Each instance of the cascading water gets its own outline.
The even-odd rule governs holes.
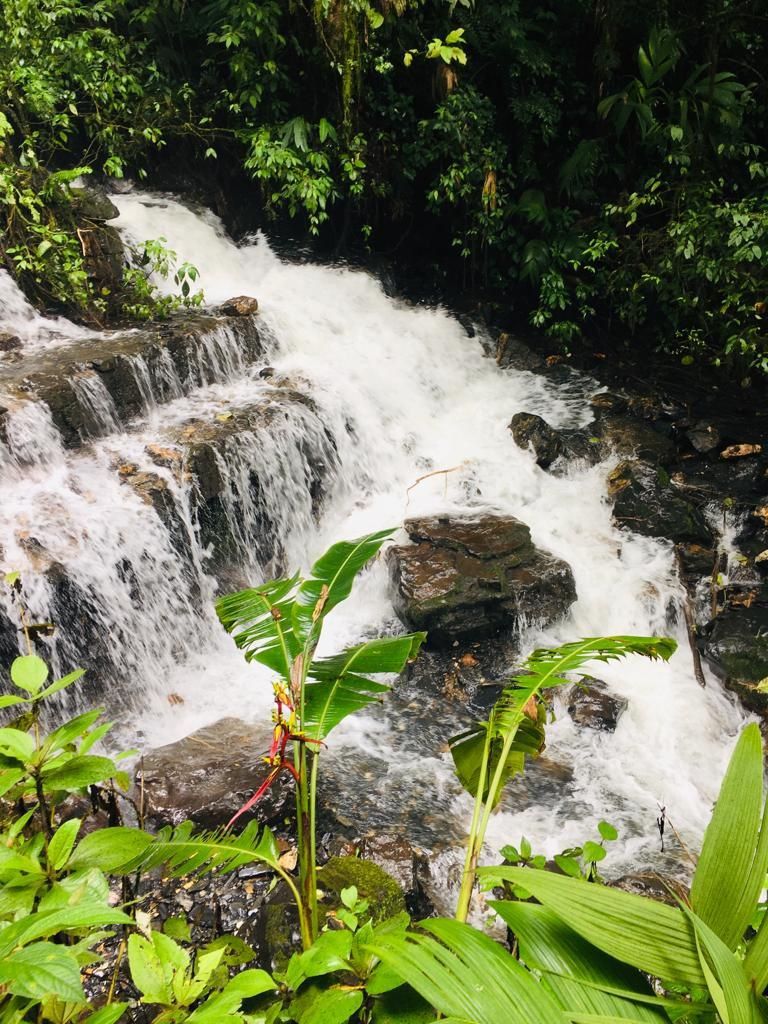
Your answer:
[[[586,425],[590,419],[588,382],[564,390],[529,373],[501,372],[449,313],[394,302],[365,272],[280,262],[262,237],[236,247],[210,213],[193,212],[172,199],[135,193],[113,197],[122,214],[115,225],[134,241],[163,236],[175,251],[198,267],[207,302],[214,305],[237,293],[258,296],[265,362],[307,402],[282,421],[240,431],[216,449],[224,509],[243,560],[259,523],[271,522],[286,569],[304,567],[330,542],[402,522],[405,515],[450,511],[511,513],[530,525],[534,543],[571,563],[579,597],[567,618],[546,632],[529,629],[523,647],[606,633],[666,633],[668,606],[681,599],[668,544],[616,531],[604,496],[608,464],[555,476],[544,472],[512,442],[506,425],[518,410],[539,413],[555,427]],[[18,438],[8,456],[2,507],[16,527],[3,526],[0,545],[9,568],[30,566],[29,545],[18,541],[18,521],[96,604],[127,669],[122,684],[140,692],[142,705],[131,727],[149,745],[165,743],[225,714],[259,718],[270,704],[269,675],[244,663],[211,619],[214,587],[190,488],[181,476],[147,458],[150,442],[180,437],[190,420],[225,421],[247,405],[270,402],[270,383],[234,347],[225,376],[212,384],[201,358],[197,388],[184,397],[176,367],[165,365],[166,391],[139,367],[146,416],[75,456],[59,451],[37,467]],[[613,868],[659,864],[654,823],[660,805],[691,846],[699,843],[741,716],[713,681],[705,691],[695,681],[686,642],[668,666],[631,661],[600,669],[600,675],[629,705],[613,734],[577,730],[564,714],[548,730],[547,760],[560,766],[558,777],[534,772],[514,788],[491,827],[492,849],[526,834],[536,848],[550,854],[590,836],[597,820],[607,818],[623,830]],[[461,714],[405,686],[379,710],[352,718],[333,736],[326,777],[358,810],[359,818],[429,845],[460,835],[468,822],[469,802],[454,783],[444,745]],[[395,624],[382,564],[359,581],[354,599],[332,613],[324,640],[327,651]],[[114,477],[115,461],[161,477],[177,511],[188,554],[185,561],[154,508]],[[319,524],[311,488],[324,459],[325,493]],[[257,510],[247,476],[255,472],[268,491]],[[333,445],[304,443],[323,429]],[[246,571],[270,571],[259,555]]]

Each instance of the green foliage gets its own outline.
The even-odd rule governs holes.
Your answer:
[[[317,884],[315,845],[318,755],[330,731],[350,714],[379,699],[390,687],[370,676],[399,673],[418,652],[426,634],[418,633],[366,641],[329,658],[314,658],[326,615],[349,596],[356,576],[371,560],[394,531],[387,530],[333,545],[313,566],[309,577],[281,579],[219,599],[216,606],[219,619],[249,660],[256,660],[281,676],[281,682],[275,686],[275,738],[267,759],[271,771],[265,783],[235,817],[252,807],[281,771],[288,771],[295,778],[299,847],[299,912],[305,949],[310,947],[318,929]],[[293,748],[292,760],[287,754],[289,742]]]
[[[488,718],[449,742],[459,780],[475,801],[457,915],[460,920],[466,920],[478,861],[491,813],[497,805],[508,781],[523,770],[526,756],[536,756],[544,743],[545,708],[541,699],[550,689],[569,684],[566,673],[576,671],[592,660],[608,662],[633,654],[668,660],[676,649],[676,642],[667,638],[619,636],[588,638],[552,649],[538,649],[529,656],[521,673],[513,677],[496,702]],[[587,852],[587,860],[593,862],[600,858],[597,844],[590,844],[595,848]]]

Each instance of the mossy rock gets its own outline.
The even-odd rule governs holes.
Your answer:
[[[398,883],[388,874],[373,862],[352,856],[340,856],[331,858],[318,873],[318,886],[325,894],[322,902],[324,907],[331,910],[336,909],[340,904],[340,894],[343,889],[356,886],[359,897],[367,899],[370,904],[370,912],[374,923],[380,923],[406,910],[404,893]]]

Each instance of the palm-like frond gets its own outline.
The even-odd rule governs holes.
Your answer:
[[[308,671],[310,679],[305,686],[305,703],[302,730],[308,738],[323,740],[332,729],[351,713],[377,700],[381,694],[389,690],[389,685],[370,679],[369,674],[395,674],[401,672],[408,661],[415,657],[426,636],[425,632],[400,636],[380,638],[366,641],[331,657],[313,661]]]
[[[485,786],[483,799],[488,795],[489,782],[499,770],[499,760],[504,757],[505,763],[497,782],[503,782],[522,767],[518,754],[536,754],[543,744],[535,745],[537,736],[543,741],[543,734],[534,730],[538,719],[535,707],[536,699],[542,691],[569,684],[567,674],[581,668],[589,661],[609,662],[633,654],[666,660],[676,651],[676,641],[667,638],[628,636],[590,637],[552,649],[538,649],[529,656],[522,672],[514,676],[498,698],[487,720],[449,741],[458,777],[467,791],[476,797],[479,780],[484,775],[480,770],[486,742],[490,742],[490,757],[488,771],[484,774]],[[501,796],[501,787],[497,785],[493,794],[494,804]]]
[[[239,835],[217,832],[193,834],[194,823],[188,821],[175,828],[165,827],[157,835],[141,857],[139,866],[144,869],[163,866],[175,877],[193,873],[207,873],[215,869],[222,872],[229,872],[254,862],[262,862],[274,870],[282,872],[279,865],[279,853],[274,835],[268,828],[261,828],[258,822],[252,820]]]
[[[385,540],[394,533],[394,529],[387,529],[352,540],[335,543],[313,566],[310,578],[303,580],[296,595],[292,618],[294,631],[304,642],[312,633],[316,623],[349,595],[356,576],[367,563],[377,554]]]
[[[466,925],[455,921],[436,919],[422,922],[420,926],[424,933],[382,934],[367,948],[385,963],[391,965],[403,979],[436,1009],[450,1018],[474,1024],[502,1024],[564,1024],[567,1019],[545,988],[502,947],[486,936]]]
[[[290,578],[276,580],[220,598],[216,604],[216,611],[223,626],[233,637],[238,647],[244,651],[247,660],[256,660],[287,678],[291,675],[291,666],[301,647],[293,631],[292,616],[296,590],[299,579],[298,574]]]

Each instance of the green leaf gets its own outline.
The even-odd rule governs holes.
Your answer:
[[[390,690],[387,685],[373,681],[361,673],[400,673],[408,661],[417,654],[426,634],[418,633],[405,636],[382,638],[365,642],[331,657],[312,662],[308,674],[313,678],[305,684],[305,708],[302,728],[308,737],[321,740],[348,715],[377,700],[381,694]]]
[[[24,764],[31,762],[35,751],[35,743],[33,737],[25,731],[8,727],[0,729],[0,753]]]
[[[602,1014],[616,1020],[666,1021],[668,1016],[660,1009],[629,1001],[637,997],[653,997],[653,991],[646,977],[640,972],[601,952],[566,925],[555,913],[541,905],[519,902],[493,902],[489,904],[502,918],[517,938],[522,959],[528,967],[544,974],[546,986],[562,1006],[585,1013]],[[622,991],[620,997],[614,991]]]
[[[305,987],[302,991],[291,1003],[291,1016],[300,1024],[345,1024],[362,1005],[364,997],[362,992],[358,990],[349,991],[334,987],[325,990],[313,984]]]
[[[231,979],[221,992],[210,997],[187,1018],[187,1024],[218,1024],[240,1009],[241,1001],[275,990],[278,985],[265,970],[257,969],[250,969],[241,972]]]
[[[81,819],[72,819],[57,827],[48,847],[48,860],[52,867],[57,871],[64,867],[69,857],[75,842],[81,823]]]
[[[154,837],[140,829],[121,826],[101,829],[86,835],[80,842],[71,857],[69,863],[69,869],[89,867],[97,867],[107,873],[118,872],[123,868],[132,868],[134,864],[155,842]]]
[[[259,823],[252,820],[239,835],[221,832],[193,834],[193,822],[186,822],[174,829],[168,827],[161,830],[148,847],[140,860],[143,870],[163,865],[176,877],[195,872],[206,872],[216,869],[222,872],[232,871],[249,863],[262,862],[280,872],[279,853],[274,836],[268,827],[259,832]]]
[[[768,805],[763,798],[763,772],[762,745],[759,727],[753,723],[743,730],[730,761],[712,817],[706,831],[691,890],[691,904],[695,912],[720,938],[732,950],[742,941],[761,891],[768,868]]]
[[[755,1024],[753,1016],[749,981],[741,963],[713,930],[694,913],[686,912],[695,929],[696,939],[700,954],[700,960],[710,994],[725,1024]]]
[[[42,775],[45,786],[52,790],[71,790],[80,789],[107,780],[115,774],[115,764],[108,758],[92,755],[85,755],[73,757],[61,766],[47,771],[43,768]]]
[[[316,622],[323,618],[337,605],[349,596],[356,576],[378,552],[385,541],[394,533],[395,529],[387,529],[349,541],[342,541],[332,546],[312,567],[311,578],[304,580],[298,588],[293,616],[293,624],[296,634],[304,640],[310,636]]]
[[[299,578],[297,574],[292,578],[273,581],[257,588],[253,588],[220,598],[216,604],[216,610],[223,627],[233,636],[238,647],[244,651],[247,660],[257,660],[285,678],[290,678],[292,664],[300,649],[291,624],[295,591]]]
[[[129,1004],[125,1003],[112,1003],[101,1008],[83,1019],[82,1024],[115,1024],[123,1015]]]
[[[584,859],[588,862],[592,863],[601,861],[605,858],[606,854],[605,848],[595,842],[588,841],[583,844],[582,852]]]
[[[33,913],[21,920],[6,926],[0,933],[0,959],[5,957],[18,946],[25,945],[37,939],[51,937],[59,932],[84,929],[111,924],[131,925],[133,920],[121,911],[101,904],[84,903],[59,910]]]
[[[76,958],[66,947],[47,942],[39,942],[15,951],[4,957],[0,963],[0,982],[11,994],[42,1001],[54,994],[65,1001],[77,1003],[85,1000],[80,978],[80,969]]]
[[[517,867],[500,866],[478,869],[478,874],[486,885],[494,885],[506,881],[523,887],[571,928],[602,951],[663,980],[701,986],[706,983],[700,964],[692,926],[680,910],[638,896],[573,878]]]
[[[352,933],[346,929],[342,931],[327,931],[320,934],[310,949],[291,958],[286,973],[286,980],[292,989],[297,990],[306,979],[325,975],[350,969],[349,961],[353,939]]]
[[[41,699],[46,698],[68,687],[81,678],[85,673],[85,669],[77,669],[55,681],[39,693],[38,698]]]
[[[392,966],[428,1002],[444,1015],[477,1024],[534,1024],[563,1024],[563,1013],[543,986],[502,947],[485,935],[460,922],[436,919],[420,923],[422,933],[392,934],[380,933],[367,948],[384,962]]]
[[[617,829],[612,825],[605,821],[600,821],[598,824],[598,831],[602,838],[607,841],[612,841],[617,839],[619,834]]]
[[[25,655],[16,658],[11,665],[10,673],[13,684],[33,695],[37,694],[47,679],[49,671],[47,664],[36,655]]]
[[[175,1001],[171,987],[172,971],[167,970],[154,942],[142,935],[134,933],[128,938],[128,958],[132,981],[142,994],[142,1002],[167,1004]]]
[[[449,746],[457,777],[465,790],[476,797],[484,761],[488,729],[492,727],[492,723],[481,722],[477,724],[474,728],[449,739]],[[536,757],[544,746],[544,724],[533,720],[524,714],[517,728],[501,774],[501,784],[495,792],[494,807],[503,796],[503,789],[509,780],[524,770],[526,756]],[[488,763],[482,795],[483,800],[487,799],[491,783],[503,752],[504,738],[498,733],[490,740]]]

